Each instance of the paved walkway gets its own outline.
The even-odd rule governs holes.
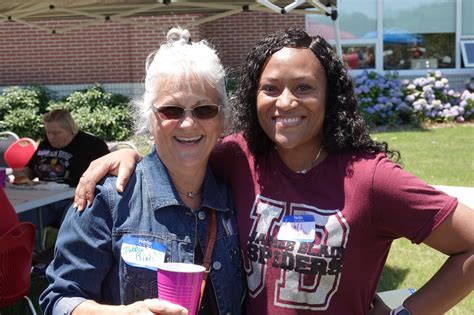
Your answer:
[[[468,187],[450,186],[432,185],[437,189],[443,191],[452,196],[457,197],[459,201],[468,206],[472,209],[474,209],[474,187]]]

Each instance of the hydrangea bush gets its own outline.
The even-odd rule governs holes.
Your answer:
[[[413,117],[413,111],[404,100],[404,95],[401,83],[397,78],[397,74],[395,73],[383,76],[375,72],[369,72],[365,71],[360,75],[354,78],[355,89],[355,93],[359,106],[359,110],[369,124],[373,126],[407,123],[411,122]]]
[[[404,82],[405,92],[406,95],[405,100],[408,105],[412,107],[420,122],[431,121],[437,122],[456,121],[460,122],[464,121],[465,108],[460,103],[461,93],[450,88],[449,83],[447,78],[443,77],[440,71],[428,71],[427,76],[417,78],[410,82]]]
[[[457,118],[459,122],[466,120],[470,120],[474,119],[474,91],[470,92],[469,90],[465,90],[461,95],[460,97],[460,101],[459,105],[462,109],[463,107],[464,113],[462,119]]]
[[[448,79],[439,71],[429,71],[425,76],[416,78],[411,81],[407,80],[399,81],[396,73],[383,76],[375,72],[364,72],[354,78],[355,94],[358,100],[359,110],[369,124],[373,126],[426,122],[447,122],[452,121],[461,122],[474,119],[474,92],[468,88],[462,92],[450,88]]]

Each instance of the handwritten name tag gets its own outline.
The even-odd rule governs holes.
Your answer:
[[[123,237],[121,249],[121,256],[124,261],[129,265],[136,267],[146,268],[152,270],[156,270],[158,265],[164,262],[166,250],[166,246],[153,241],[148,240],[144,238],[128,235]]]
[[[313,242],[315,239],[315,218],[311,215],[288,215],[283,218],[277,237],[278,240],[296,241],[303,242]]]

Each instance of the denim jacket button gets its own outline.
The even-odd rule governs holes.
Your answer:
[[[214,263],[213,261],[212,268],[215,270],[220,270],[221,268],[222,267],[220,262],[219,261],[215,261]]]
[[[206,217],[206,215],[204,211],[200,211],[198,214],[198,218],[201,220],[204,220]]]

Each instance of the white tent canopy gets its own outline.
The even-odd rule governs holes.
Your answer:
[[[7,0],[0,0],[0,28],[2,23],[17,22],[53,33],[64,33],[87,26],[112,21],[119,23],[153,27],[157,28],[155,24],[139,21],[132,18],[137,16],[170,14],[203,13],[202,17],[183,27],[191,27],[239,13],[249,11],[269,12],[280,14],[321,14],[333,19],[336,37],[336,46],[339,56],[341,52],[337,15],[336,0],[306,0],[284,1],[261,0],[251,1],[236,1],[232,0],[220,1],[203,0],[199,1],[195,0],[48,0],[27,1]],[[55,28],[45,26],[41,21],[48,19],[65,19],[75,18],[78,22],[71,25]]]

